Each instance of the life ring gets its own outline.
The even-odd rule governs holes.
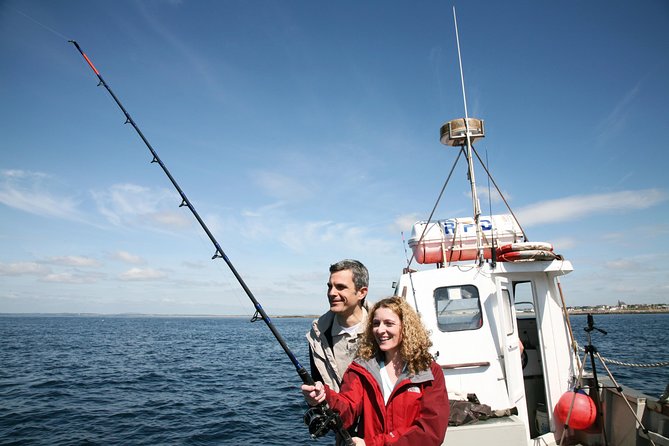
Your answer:
[[[497,250],[497,254],[500,255],[504,254],[508,252],[517,251],[536,250],[549,251],[553,251],[553,245],[549,243],[545,242],[519,242],[517,243],[513,243],[500,246]]]
[[[498,260],[504,262],[534,261],[547,261],[556,259],[557,255],[551,251],[543,250],[538,250],[533,250],[511,251],[505,253],[498,256]]]

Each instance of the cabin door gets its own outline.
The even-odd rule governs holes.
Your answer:
[[[525,392],[521,358],[520,343],[515,311],[513,292],[509,281],[505,278],[499,276],[496,280],[498,303],[498,313],[497,317],[500,322],[500,338],[502,345],[504,372],[509,399],[510,406],[517,408],[520,417],[527,422],[528,418],[525,397]]]

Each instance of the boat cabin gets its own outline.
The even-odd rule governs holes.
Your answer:
[[[431,334],[434,355],[444,371],[450,400],[465,400],[475,394],[476,399],[498,413],[517,414],[493,419],[470,426],[449,427],[447,438],[449,445],[460,444],[456,436],[470,444],[479,441],[494,441],[498,444],[532,444],[543,435],[555,430],[550,410],[572,383],[577,361],[572,351],[557,278],[572,271],[571,263],[563,260],[546,261],[502,262],[478,264],[456,263],[422,271],[410,271],[403,274],[396,286],[396,294],[405,298],[418,312]],[[521,358],[523,349],[526,354],[526,362]],[[486,430],[484,424],[497,426]],[[504,442],[499,435],[509,435]]]

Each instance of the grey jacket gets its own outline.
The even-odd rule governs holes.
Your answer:
[[[316,367],[316,371],[312,370],[312,375],[317,371],[324,384],[328,385],[332,390],[339,391],[344,371],[338,372],[331,342],[332,337],[329,332],[332,327],[335,315],[332,311],[328,311],[319,318],[313,321],[311,330],[305,335],[308,341],[312,363],[312,367]],[[366,305],[363,309],[364,315],[358,336],[364,331],[366,324],[367,310]]]

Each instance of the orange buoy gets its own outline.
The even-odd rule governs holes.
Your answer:
[[[555,407],[554,412],[555,418],[562,423],[567,425],[573,429],[580,430],[586,429],[592,425],[595,421],[597,412],[596,407],[593,401],[587,394],[580,392],[568,391],[562,395]],[[571,411],[571,415],[567,424],[567,417],[573,402],[573,407]]]

